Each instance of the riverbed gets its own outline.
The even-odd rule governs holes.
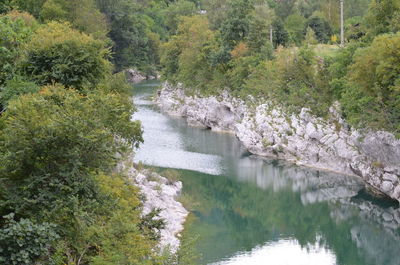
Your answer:
[[[135,160],[151,166],[174,169],[178,172],[183,183],[183,196],[189,203],[187,207],[193,218],[184,233],[198,237],[194,248],[202,255],[197,264],[270,265],[311,265],[315,264],[322,265],[399,265],[400,241],[400,210],[397,204],[387,200],[375,198],[368,193],[364,184],[359,178],[294,166],[284,162],[259,157],[252,155],[244,149],[233,135],[188,126],[184,119],[167,115],[161,112],[151,99],[160,83],[153,81],[135,85],[135,102],[138,110],[134,117],[142,122],[144,130],[144,143],[136,153]]]

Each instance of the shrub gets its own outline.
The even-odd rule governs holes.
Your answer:
[[[376,37],[370,46],[366,48],[358,49],[354,57],[354,62],[350,67],[347,77],[349,81],[344,92],[341,100],[347,117],[349,122],[358,126],[368,126],[377,129],[386,129],[398,133],[400,132],[400,38],[400,33],[395,34],[387,34]]]
[[[24,64],[24,70],[27,75],[32,77],[38,84],[43,85],[56,83],[60,83],[67,87],[73,87],[79,89],[86,87],[93,87],[109,72],[111,68],[110,64],[107,60],[109,53],[108,49],[104,48],[105,43],[70,28],[69,24],[55,22],[51,22],[38,30],[26,47],[27,53]]]
[[[28,81],[25,78],[18,76],[10,80],[6,83],[4,88],[0,90],[0,105],[4,108],[6,107],[9,101],[18,97],[19,96],[26,94],[30,94],[35,93],[39,91],[39,88],[35,83]]]
[[[4,216],[5,224],[0,230],[0,262],[3,264],[15,265],[24,264],[36,264],[37,260],[48,261],[50,258],[50,248],[55,240],[60,237],[54,231],[55,225],[47,223],[37,224],[28,219],[21,219],[18,221],[14,221],[14,214],[8,214],[10,215]]]
[[[8,80],[12,78],[18,71],[17,63],[21,57],[22,53],[22,47],[30,38],[32,34],[32,29],[25,24],[24,20],[20,19],[13,19],[7,16],[0,16],[0,86],[4,84]]]

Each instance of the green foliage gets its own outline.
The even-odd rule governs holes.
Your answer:
[[[158,41],[159,37],[157,33],[151,31],[152,28],[162,31],[161,27],[156,27],[155,22],[151,16],[158,20],[162,19],[158,15],[161,11],[155,9],[148,15],[143,13],[146,11],[135,1],[123,0],[97,0],[100,10],[105,14],[107,19],[110,23],[110,31],[108,35],[114,43],[112,49],[113,55],[112,60],[116,67],[118,72],[130,67],[134,67],[149,74],[154,74],[159,59],[157,55],[159,46]]]
[[[304,26],[306,19],[302,16],[299,14],[293,14],[289,16],[288,16],[285,21],[285,30],[288,32],[289,36],[289,41],[297,45],[300,45],[303,39],[304,30]]]
[[[178,34],[168,43],[163,46],[163,50],[161,62],[164,67],[163,76],[174,81],[174,76],[185,83],[185,85],[192,87],[202,86],[207,80],[210,74],[211,74],[208,67],[206,52],[213,39],[213,32],[208,27],[208,23],[206,18],[201,16],[195,16],[191,17],[183,17],[182,22],[178,29]]]
[[[95,0],[46,0],[41,9],[40,16],[43,21],[47,22],[51,21],[68,22],[75,28],[86,33],[91,35],[97,39],[106,40],[108,31],[105,15],[98,10],[96,6]]]
[[[16,74],[18,70],[15,64],[19,60],[22,55],[22,47],[30,38],[32,34],[32,29],[25,24],[24,20],[20,19],[13,19],[8,16],[0,16],[0,86],[10,79]]]
[[[273,18],[274,18],[274,14],[273,10],[269,8],[266,4],[255,5],[255,9],[251,13],[251,15],[249,27],[249,31],[248,35],[246,39],[247,44],[252,53],[259,54],[264,54],[264,49],[270,49],[270,38],[269,34]],[[264,56],[264,58],[268,58],[270,56]]]
[[[370,33],[374,36],[379,34],[393,32],[397,32],[400,28],[400,19],[399,21],[400,13],[400,2],[396,0],[383,0],[379,1],[373,0],[370,5],[368,15],[367,13],[366,20],[368,25],[370,29]]]
[[[46,0],[11,0],[12,4],[20,10],[23,11],[27,12],[31,14],[37,18],[39,18],[39,15],[43,5]]]
[[[330,25],[327,21],[327,20],[322,17],[318,16],[313,16],[307,20],[305,30],[309,27],[314,31],[319,42],[323,43],[327,43],[330,39],[330,37],[332,34],[332,29]]]
[[[8,109],[4,116],[5,129],[2,131],[3,139],[1,143],[1,162],[2,176],[6,176],[5,181],[9,183],[10,207],[15,209],[18,214],[29,215],[43,214],[45,208],[54,219],[63,218],[56,215],[65,207],[74,207],[73,201],[81,196],[89,198],[95,196],[96,191],[92,188],[93,180],[88,174],[95,170],[103,170],[108,171],[116,162],[115,154],[124,152],[131,147],[136,145],[142,140],[140,124],[136,122],[129,122],[133,109],[128,100],[124,100],[121,96],[114,94],[92,93],[85,97],[72,90],[66,90],[61,86],[43,88],[40,94],[26,95],[10,102]],[[38,195],[37,190],[42,190]]]
[[[20,219],[18,222],[14,220],[14,214],[10,214],[3,217],[5,219],[5,223],[0,230],[0,262],[3,264],[17,265],[22,264],[35,264],[35,261],[39,259],[43,261],[48,261],[50,257],[50,248],[53,242],[60,237],[55,232],[55,225],[47,223],[37,224],[28,219]]]
[[[312,49],[306,46],[298,50],[283,50],[278,52],[275,60],[263,64],[256,68],[246,83],[247,91],[254,91],[255,94],[260,94],[266,96],[277,104],[283,106],[290,112],[298,112],[303,107],[309,107],[314,114],[321,115],[326,114],[332,100],[331,92],[327,82],[329,77],[325,63],[322,61],[318,61]]]
[[[383,35],[376,37],[370,47],[358,50],[355,55],[354,62],[351,66],[348,75],[349,83],[346,91],[343,97],[344,109],[348,118],[351,123],[363,126],[370,126],[376,128],[384,128],[397,133],[400,132],[400,71],[398,58],[400,58],[400,33],[392,35]]]
[[[273,39],[274,47],[284,46],[288,43],[289,39],[289,37],[288,33],[284,28],[284,27],[283,23],[279,20],[275,20],[272,24],[273,32]]]
[[[210,23],[210,28],[214,30],[220,28],[222,24],[225,20],[227,16],[227,12],[226,11],[228,4],[229,0],[204,0],[203,2],[202,0],[203,8],[208,11],[207,12],[207,17]]]
[[[142,225],[144,221],[140,217],[141,206],[138,196],[138,191],[136,187],[131,184],[127,178],[122,175],[117,175],[109,176],[101,174],[97,178],[103,193],[107,195],[111,200],[109,216],[105,215],[101,218],[90,228],[93,232],[93,243],[98,249],[98,254],[90,259],[92,264],[100,265],[125,264],[155,264],[156,255],[152,250],[156,241],[144,236],[152,231]]]
[[[19,96],[26,94],[31,94],[35,93],[39,91],[39,87],[34,83],[30,81],[28,81],[21,77],[17,76],[10,80],[8,80],[3,89],[0,89],[0,105],[4,108],[5,108],[10,100],[15,99]]]
[[[250,22],[250,18],[249,14],[254,8],[251,1],[237,0],[231,0],[228,7],[227,18],[223,22],[220,29],[222,45],[228,47],[232,48],[238,44],[238,43],[246,38],[249,32]]]
[[[340,99],[344,91],[347,83],[346,76],[348,74],[348,70],[349,66],[353,63],[354,59],[354,55],[357,49],[366,45],[365,43],[357,42],[350,42],[345,48],[340,50],[334,57],[331,62],[329,66],[329,71],[331,76],[330,85],[336,99]]]
[[[316,36],[314,30],[310,27],[307,28],[307,29],[305,38],[304,43],[308,45],[310,45],[317,44],[318,42],[316,38]]]
[[[71,29],[68,24],[63,24],[55,22],[51,22],[37,30],[35,34],[26,46],[26,50],[27,54],[25,59],[23,68],[26,75],[31,76],[34,81],[41,85],[56,83],[60,83],[68,87],[74,87],[80,89],[86,86],[95,86],[110,70],[110,63],[106,60],[109,54],[108,49],[104,48],[104,42],[94,39],[87,35]]]
[[[11,0],[4,0],[0,2],[0,14],[9,13],[7,12],[11,11],[12,7]]]
[[[164,12],[165,20],[165,24],[169,31],[174,34],[177,31],[180,18],[180,17],[185,16],[189,16],[194,15],[197,9],[194,3],[189,1],[183,0],[178,0],[174,2],[173,2],[166,8]]]
[[[166,227],[166,222],[162,219],[157,219],[162,209],[158,208],[156,208],[146,215],[142,217],[141,223],[139,224],[139,228],[148,234],[149,238],[156,241],[160,239],[161,238],[160,231]]]

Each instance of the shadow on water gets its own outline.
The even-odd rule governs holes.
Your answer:
[[[195,218],[187,228],[187,233],[200,236],[195,248],[203,255],[198,264],[269,264],[273,265],[288,264],[322,265],[327,264],[354,265],[399,265],[398,253],[400,253],[400,211],[398,204],[373,197],[365,192],[365,185],[357,178],[293,166],[282,161],[265,159],[255,156],[244,150],[233,135],[216,133],[208,130],[189,127],[184,119],[169,117],[161,113],[148,97],[154,93],[156,83],[146,83],[135,90],[135,101],[139,109],[134,118],[143,121],[145,142],[137,153],[136,160],[161,169],[172,168],[178,171],[184,184],[182,200]]]

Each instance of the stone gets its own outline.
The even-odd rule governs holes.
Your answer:
[[[400,201],[400,182],[397,175],[400,171],[400,140],[395,138],[393,134],[381,131],[370,131],[366,133],[348,127],[346,122],[340,115],[340,106],[336,101],[331,109],[331,118],[325,119],[312,115],[307,108],[303,108],[299,114],[288,114],[268,100],[249,97],[247,103],[241,99],[232,97],[227,91],[223,91],[220,95],[207,97],[197,96],[186,96],[181,84],[174,86],[166,82],[158,93],[157,102],[161,109],[172,115],[178,115],[184,117],[196,126],[201,125],[216,131],[227,131],[235,134],[244,147],[255,155],[269,156],[292,161],[297,164],[345,174],[359,175],[365,182],[371,185],[374,189]],[[341,124],[338,128],[337,123]]]
[[[390,192],[393,188],[393,186],[392,182],[388,181],[384,181],[381,186],[382,187],[382,191],[386,193]]]
[[[143,204],[143,216],[149,213],[156,208],[160,208],[161,210],[159,217],[164,219],[166,222],[166,227],[160,231],[161,237],[159,244],[161,248],[169,247],[172,252],[176,252],[180,246],[179,233],[184,229],[183,225],[189,212],[184,208],[182,204],[175,199],[180,193],[182,188],[182,184],[180,181],[170,184],[167,179],[153,172],[146,170],[139,172],[133,168],[129,171],[131,177],[139,188],[146,199]],[[148,179],[157,179],[157,181],[151,181]]]
[[[126,71],[128,76],[128,80],[133,83],[138,83],[143,81],[147,79],[146,76],[142,75],[138,70],[134,69],[129,69]]]
[[[386,173],[383,175],[383,179],[386,180],[391,181],[393,183],[397,183],[399,181],[399,177],[398,176],[393,174]]]
[[[386,212],[385,211],[382,215],[382,219],[383,218],[385,222],[389,222],[393,220],[393,216],[390,214]]]

